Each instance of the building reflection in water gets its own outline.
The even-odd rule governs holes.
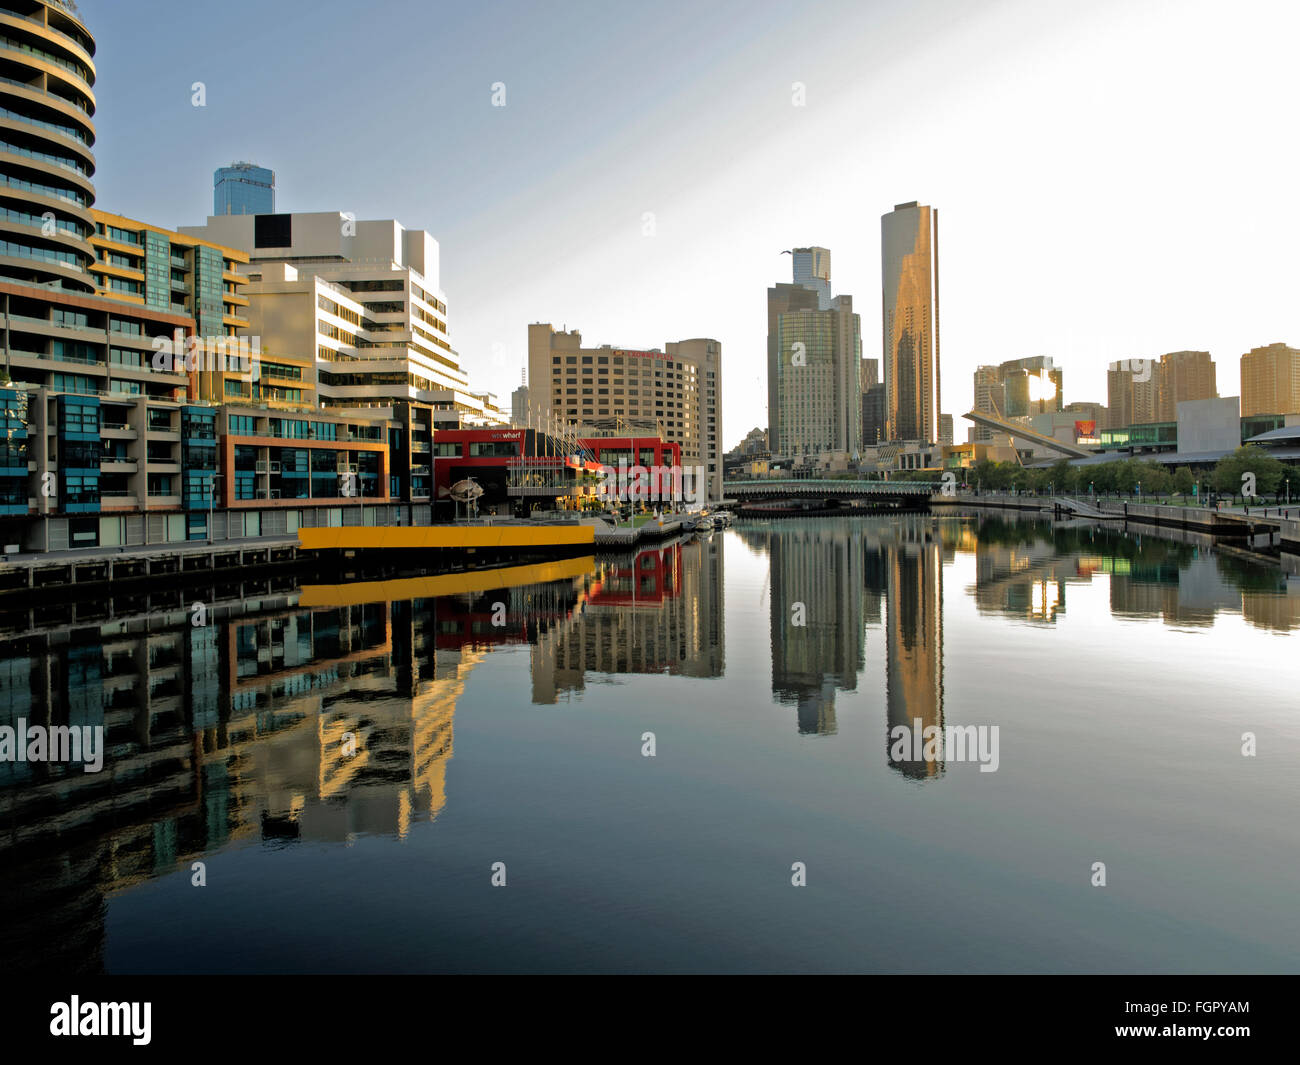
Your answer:
[[[866,548],[885,553],[886,649],[885,669],[886,709],[885,749],[888,765],[910,778],[931,778],[943,773],[943,762],[909,756],[896,760],[889,758],[892,730],[899,725],[914,731],[943,726],[943,594],[942,583],[943,545],[938,529],[921,522],[891,525],[889,534]]]
[[[831,737],[837,730],[837,696],[861,691],[869,632],[883,631],[883,726],[885,763],[918,782],[943,776],[942,762],[889,760],[891,728],[945,725],[943,569],[957,555],[973,556],[975,580],[967,589],[979,612],[1047,626],[1064,614],[1069,586],[1107,579],[1111,613],[1181,626],[1208,625],[1225,610],[1270,631],[1292,631],[1300,622],[1300,599],[1276,572],[1210,553],[1203,544],[1004,519],[809,519],[746,525],[703,539],[664,543],[612,560],[585,559],[400,581],[297,589],[270,607],[196,628],[146,615],[33,633],[31,616],[19,620],[21,635],[0,642],[0,724],[103,726],[106,736],[105,769],[89,775],[76,766],[0,761],[0,964],[72,974],[102,969],[106,896],[143,880],[186,870],[191,862],[240,842],[349,841],[370,833],[405,838],[416,821],[437,818],[448,802],[446,775],[454,750],[454,713],[467,679],[495,646],[529,647],[533,703],[548,705],[577,696],[592,676],[651,673],[703,679],[725,675],[724,551],[732,535],[769,556],[772,696],[793,710],[798,733]]]
[[[553,704],[582,692],[588,674],[662,673],[695,678],[721,678],[725,665],[723,553],[724,536],[661,544],[605,565],[592,581],[583,601],[566,624],[554,627],[534,640],[531,656],[532,700],[535,704]]]

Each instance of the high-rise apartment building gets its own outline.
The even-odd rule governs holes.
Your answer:
[[[214,171],[214,215],[274,214],[275,182],[273,171],[245,162],[238,162]]]
[[[92,209],[96,228],[90,242],[98,257],[90,269],[99,293],[114,299],[193,318],[200,337],[234,336],[249,325],[244,313],[249,301],[241,292],[248,279],[238,271],[249,261],[247,253],[115,214]]]
[[[769,419],[775,412],[777,436],[771,445],[774,453],[784,456],[808,455],[826,452],[858,453],[861,447],[861,347],[860,316],[853,312],[851,296],[830,296],[830,252],[823,248],[794,248],[794,285],[777,285],[768,289],[769,331]],[[815,305],[792,290],[800,290],[815,297]]]
[[[280,215],[234,215],[209,218],[205,226],[181,228],[180,232],[248,253],[249,333],[260,337],[264,351],[305,360],[322,407],[390,409],[394,403],[413,402],[434,406],[441,426],[490,424],[509,421],[490,393],[474,391],[449,338],[445,297],[439,285],[439,245],[427,231],[406,229],[394,220],[361,221],[337,212]]]
[[[590,429],[653,420],[664,440],[680,445],[682,466],[703,466],[710,499],[722,498],[722,466],[720,461],[722,372],[720,342],[704,337],[665,344],[665,349],[641,350],[605,346],[584,348],[579,331],[557,332],[549,322],[528,325],[528,376],[533,412],[557,427],[569,428],[584,436]]]
[[[915,201],[898,205],[881,219],[882,284],[882,370],[886,393],[886,432],[889,440],[935,443],[939,411],[940,373],[938,262],[938,211]]]
[[[63,4],[41,0],[16,0],[0,5],[0,64],[4,70],[0,82],[0,121],[4,127],[0,155],[0,278],[89,294],[96,289],[89,269],[96,257],[89,241],[95,227],[93,216],[95,159],[91,151],[95,142],[94,41],[77,16]]]
[[[1246,417],[1264,414],[1286,415],[1300,413],[1300,350],[1279,342],[1267,346],[1254,348],[1242,357],[1240,363],[1241,385],[1241,416]]]
[[[407,523],[429,520],[432,409],[408,402],[384,418],[369,411],[335,414],[315,410],[315,335],[308,323],[306,357],[261,354],[258,373],[246,365],[219,370],[227,353],[250,349],[230,342],[252,325],[240,270],[250,258],[239,244],[184,234],[93,209],[93,41],[68,3],[0,0],[4,148],[0,148],[0,196],[7,236],[0,244],[0,302],[6,325],[0,334],[0,544],[10,550],[55,551],[76,548],[128,548],[277,535],[308,525],[338,524],[357,501],[365,501],[367,520],[395,524],[399,505]],[[165,553],[148,564],[126,557],[98,563],[106,576],[180,573],[181,557]]]
[[[1177,421],[1177,404],[1185,401],[1217,398],[1215,365],[1207,351],[1182,351],[1163,354],[1158,358],[1133,358],[1112,364],[1107,373],[1108,397],[1108,428],[1124,428],[1131,425],[1162,422],[1171,423]]]
[[[1216,368],[1208,351],[1181,351],[1161,355],[1156,373],[1155,422],[1177,421],[1177,403],[1217,398]]]

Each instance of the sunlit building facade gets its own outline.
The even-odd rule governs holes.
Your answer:
[[[1267,346],[1255,348],[1241,357],[1241,412],[1243,417],[1267,414],[1300,414],[1300,349],[1292,348],[1282,343],[1275,343]]]
[[[882,283],[882,370],[885,390],[887,439],[934,443],[937,438],[940,381],[939,360],[938,241],[938,211],[915,201],[898,205],[881,219]]]

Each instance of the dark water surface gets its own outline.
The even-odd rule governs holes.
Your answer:
[[[150,633],[98,629],[0,645],[0,719],[105,726],[108,750],[103,770],[0,762],[0,962],[9,972],[732,971],[1297,972],[1300,968],[1300,661],[1300,591],[1277,574],[1187,544],[1023,521],[922,517],[754,523],[628,556],[385,585],[301,589],[288,609]],[[891,758],[890,727],[912,724],[998,726],[999,765]],[[1094,862],[1105,862],[1106,886],[1092,886]],[[1243,733],[1254,733],[1257,755],[1242,756]],[[806,867],[806,887],[792,885],[794,862]]]

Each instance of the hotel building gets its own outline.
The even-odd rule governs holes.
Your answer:
[[[556,332],[550,323],[530,324],[528,377],[532,410],[549,426],[566,429],[586,438],[604,431],[653,423],[661,439],[679,446],[683,467],[702,466],[708,482],[708,499],[722,498],[721,432],[721,344],[714,339],[700,338],[665,344],[665,350],[633,350],[604,345],[597,348],[583,347],[579,331]]]

